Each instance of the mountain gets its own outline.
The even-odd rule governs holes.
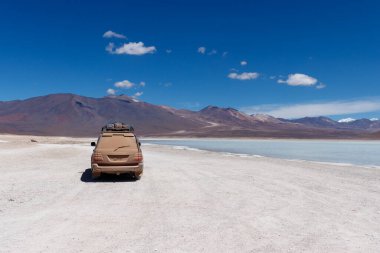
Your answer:
[[[348,119],[337,121],[335,121],[327,117],[307,117],[298,119],[290,120],[284,120],[288,122],[299,123],[306,125],[321,128],[341,129],[356,130],[366,130],[371,131],[380,129],[380,120],[358,119],[359,120],[352,119],[348,120]]]
[[[380,131],[374,133],[372,133],[370,137],[372,139],[380,139]]]
[[[260,122],[264,122],[269,123],[269,122],[274,123],[280,123],[284,122],[280,119],[278,119],[272,116],[264,114],[252,114],[251,117],[255,120]]]
[[[194,129],[203,126],[201,122],[184,118],[173,111],[169,109],[143,102],[137,102],[133,99],[127,96],[96,98],[84,97],[72,94],[55,94],[51,95],[38,97],[20,101],[0,102],[0,132],[23,134],[54,135],[85,136],[93,136],[97,134],[102,126],[109,122],[118,121],[127,122],[135,126],[138,132],[146,134],[159,134],[170,133],[179,129]]]
[[[373,130],[380,129],[380,120],[379,120],[359,119],[357,120],[352,121],[345,123],[341,123],[341,127],[343,125],[349,127],[349,128],[360,129]]]
[[[41,135],[64,136],[96,136],[101,128],[107,123],[117,121],[126,122],[134,126],[138,135],[149,136],[217,137],[253,137],[286,138],[375,138],[380,139],[379,135],[374,133],[380,130],[380,121],[373,121],[364,119],[341,123],[325,117],[305,118],[293,120],[280,119],[267,115],[260,114],[254,115],[249,115],[232,108],[222,108],[214,106],[208,106],[199,111],[181,110],[170,107],[141,102],[125,95],[96,98],[85,97],[73,94],[53,94],[45,96],[35,97],[31,99],[0,102],[0,133]]]
[[[290,122],[299,123],[305,125],[316,127],[329,128],[336,128],[339,124],[339,123],[329,118],[320,116],[322,117],[306,117],[298,119],[290,120],[288,121]]]

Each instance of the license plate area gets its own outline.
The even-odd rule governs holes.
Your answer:
[[[108,155],[109,160],[113,162],[125,162],[127,161],[129,156],[127,155]]]

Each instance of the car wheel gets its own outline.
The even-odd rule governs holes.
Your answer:
[[[135,172],[134,177],[136,180],[140,180],[141,178],[141,173],[136,173]]]
[[[101,175],[101,173],[99,172],[92,172],[92,179],[95,180],[93,179],[98,179]]]

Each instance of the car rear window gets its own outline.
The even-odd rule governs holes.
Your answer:
[[[123,146],[125,147],[129,147],[133,148],[137,146],[136,144],[136,140],[134,136],[122,134],[103,134],[101,138],[100,138],[97,146],[100,148],[105,148],[103,149],[110,148],[115,148]]]

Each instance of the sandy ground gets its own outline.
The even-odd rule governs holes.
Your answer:
[[[90,180],[89,161],[92,150],[87,139],[5,136],[0,136],[0,252],[380,252],[380,170],[348,166],[339,166],[265,158],[229,156],[216,153],[184,150],[155,146],[143,146],[145,161],[145,171],[140,181],[134,181],[128,177],[105,177],[98,181]],[[37,143],[30,142],[31,138],[37,139]]]

